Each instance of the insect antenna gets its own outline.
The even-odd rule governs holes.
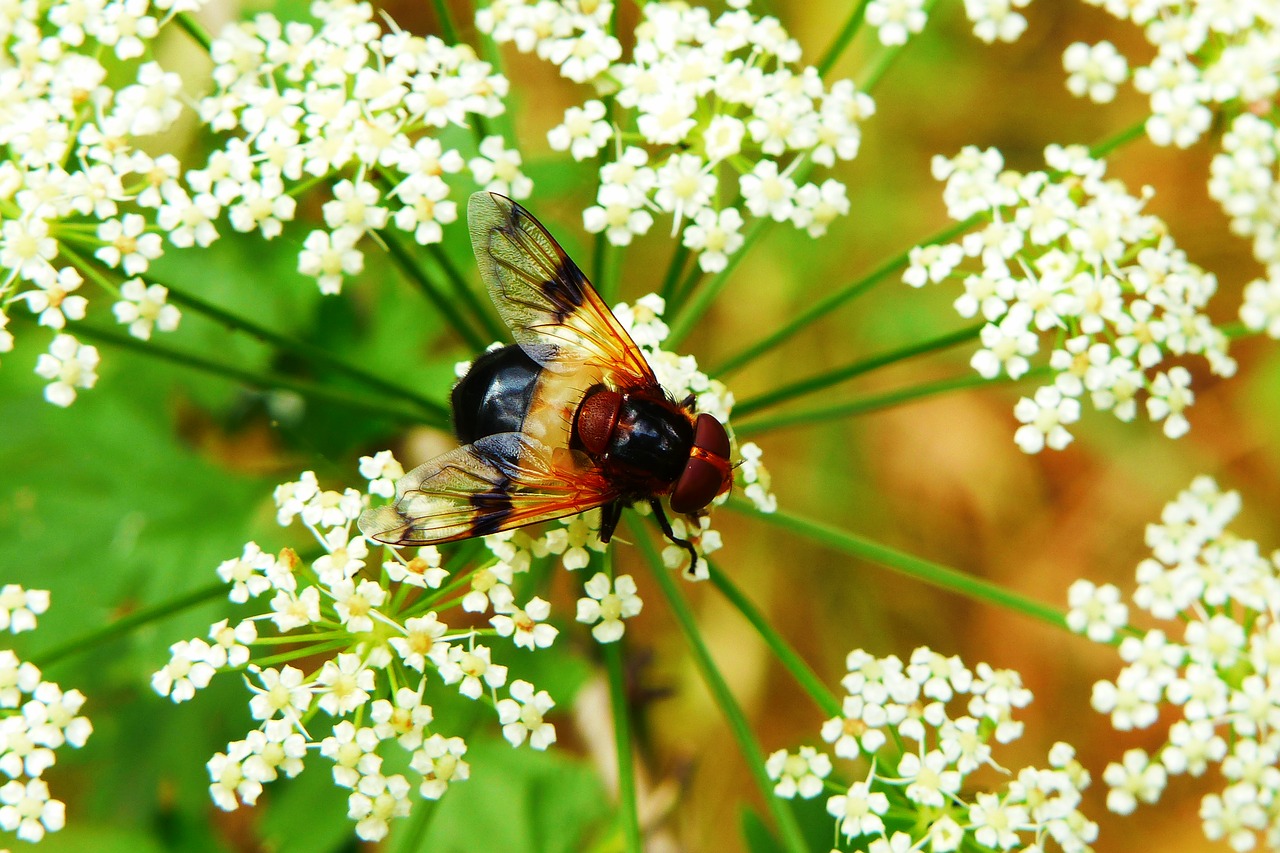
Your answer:
[[[657,519],[661,530],[670,541],[688,551],[691,558],[691,564],[685,573],[688,578],[695,578],[698,561],[698,557],[695,548],[689,540],[680,538],[675,535],[659,500],[655,498],[649,500],[649,504]]]

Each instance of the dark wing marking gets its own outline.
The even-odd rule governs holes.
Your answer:
[[[526,354],[553,372],[570,373],[585,369],[597,373],[616,388],[658,384],[644,356],[580,270],[533,215],[503,195],[480,191],[471,196],[468,208],[469,229],[476,259],[495,306]]]
[[[396,503],[366,510],[359,519],[359,528],[368,537],[387,544],[411,546],[442,543],[501,531],[578,513],[618,499],[618,493],[583,454],[563,449],[554,450],[527,435],[512,432],[487,436],[434,459],[408,473],[396,483]]]

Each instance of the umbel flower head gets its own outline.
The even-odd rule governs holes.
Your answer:
[[[1194,400],[1190,372],[1180,362],[1190,356],[1203,357],[1214,375],[1233,376],[1237,364],[1227,353],[1227,337],[1204,313],[1218,286],[1214,276],[1188,260],[1159,218],[1143,211],[1150,189],[1135,197],[1117,180],[1105,178],[1105,164],[1080,147],[1048,146],[1045,156],[1050,170],[1025,173],[1005,169],[1001,153],[967,146],[955,158],[934,158],[934,176],[947,183],[943,193],[950,215],[960,222],[976,216],[982,225],[955,243],[915,247],[903,281],[915,287],[946,280],[960,281],[964,291],[953,303],[962,318],[982,317],[981,345],[970,364],[984,378],[1019,378],[1031,372],[1037,359],[1053,380],[1016,404],[1016,442],[1027,453],[1063,448],[1074,439],[1068,428],[1079,419],[1084,400],[1128,423],[1137,416],[1140,404],[1170,439],[1180,437],[1191,428],[1186,412]]]
[[[1280,844],[1280,819],[1276,807],[1280,786],[1280,675],[1275,665],[1280,658],[1280,553],[1264,555],[1256,542],[1239,537],[1227,528],[1242,507],[1239,493],[1222,491],[1210,477],[1201,476],[1164,508],[1159,523],[1148,525],[1145,539],[1153,554],[1138,565],[1131,606],[1155,619],[1158,627],[1142,630],[1128,625],[1128,610],[1114,586],[1078,581],[1071,589],[1073,629],[1105,643],[1118,633],[1122,668],[1115,679],[1094,684],[1092,704],[1118,731],[1164,727],[1163,743],[1153,750],[1134,747],[1104,769],[1108,808],[1123,815],[1134,811],[1139,802],[1156,803],[1172,775],[1201,776],[1213,768],[1220,789],[1201,798],[1200,818],[1206,838],[1225,841],[1236,851]]]
[[[858,649],[848,655],[841,715],[824,722],[820,734],[835,756],[864,774],[850,782],[835,782],[832,756],[806,745],[793,754],[780,749],[765,764],[778,797],[811,799],[827,793],[827,812],[834,818],[836,834],[848,848],[884,853],[914,850],[1045,850],[1050,839],[1063,851],[1088,851],[1098,828],[1078,810],[1090,778],[1066,743],[1057,743],[1049,753],[1049,768],[1027,767],[1011,775],[995,761],[994,748],[1022,736],[1022,724],[1014,719],[1015,710],[1028,704],[1032,697],[1015,672],[980,664],[972,671],[959,660],[921,646],[906,663],[894,656],[878,658]],[[974,792],[972,775],[985,768],[1012,776],[1001,792]]]
[[[649,231],[657,215],[671,215],[673,236],[683,231],[682,244],[696,253],[703,272],[719,272],[742,243],[747,216],[790,223],[817,237],[850,208],[845,186],[833,178],[817,184],[803,180],[814,164],[828,167],[856,156],[861,138],[860,124],[874,113],[874,101],[843,80],[827,88],[814,67],[799,67],[800,48],[774,17],[759,17],[740,7],[715,17],[705,8],[670,2],[644,3],[630,59],[624,60],[619,40],[608,32],[613,3],[533,3],[526,0],[500,0],[477,12],[477,27],[501,43],[512,43],[557,65],[564,76],[614,94],[612,115],[600,99],[567,109],[563,123],[549,131],[550,146],[583,161],[606,152],[596,203],[584,212],[584,227],[620,246]],[[735,191],[741,198],[730,206],[720,201]]]
[[[434,548],[422,548],[413,556],[393,551],[382,561],[352,526],[370,499],[354,489],[324,490],[310,471],[274,490],[281,525],[302,524],[322,553],[308,562],[288,547],[275,556],[248,542],[240,556],[222,562],[216,573],[230,586],[229,599],[254,611],[240,619],[212,624],[207,636],[174,643],[169,662],[152,677],[153,688],[176,702],[189,700],[219,672],[241,672],[246,687],[249,711],[259,725],[209,760],[210,796],[221,809],[255,804],[267,782],[300,774],[309,763],[326,762],[335,784],[348,790],[348,813],[359,837],[373,842],[386,836],[392,819],[407,815],[415,798],[439,799],[451,783],[469,778],[466,740],[435,728],[432,701],[445,690],[475,700],[485,696],[508,740],[543,750],[555,740],[554,723],[544,719],[556,703],[526,680],[508,680],[508,666],[495,661],[491,642],[496,637],[531,652],[551,645],[558,631],[546,622],[550,610],[540,598],[518,604],[510,586],[514,575],[530,568],[529,537],[501,534],[485,539],[490,556],[465,575],[453,577]],[[369,482],[369,493],[385,499],[388,480],[403,471],[388,451],[361,460],[360,470]],[[471,587],[461,599],[453,592],[459,584]]]

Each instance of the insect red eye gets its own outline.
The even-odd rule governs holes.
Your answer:
[[[724,478],[718,467],[705,459],[691,457],[683,472],[677,481],[671,497],[671,506],[673,511],[684,514],[696,512],[709,504],[720,491]]]
[[[722,424],[713,416],[703,413],[696,419],[693,452],[684,470],[676,483],[671,496],[671,508],[679,513],[693,513],[705,507],[729,485],[729,464],[730,446],[727,434]]]
[[[695,424],[695,430],[694,447],[707,452],[727,461],[730,455],[730,443],[724,426],[713,416],[706,413],[698,414]]]

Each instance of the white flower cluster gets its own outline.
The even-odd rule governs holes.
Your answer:
[[[1138,802],[1158,802],[1171,775],[1201,776],[1215,764],[1224,787],[1202,798],[1200,812],[1204,834],[1209,840],[1224,840],[1236,851],[1252,850],[1260,842],[1273,849],[1280,845],[1280,622],[1280,552],[1264,556],[1256,542],[1239,537],[1226,528],[1242,508],[1239,493],[1222,491],[1211,477],[1200,476],[1161,511],[1161,523],[1147,526],[1146,542],[1154,555],[1138,564],[1132,604],[1164,624],[1144,632],[1127,626],[1128,614],[1114,586],[1072,588],[1074,629],[1105,642],[1118,630],[1123,637],[1117,650],[1124,665],[1114,681],[1100,681],[1093,687],[1092,706],[1121,731],[1167,724],[1166,741],[1152,753],[1134,747],[1104,770],[1108,808],[1123,815],[1133,811]]]
[[[370,4],[317,1],[310,7],[316,23],[284,22],[265,12],[248,22],[227,25],[212,45],[216,91],[198,102],[199,114],[212,130],[228,134],[224,146],[212,153],[205,168],[186,173],[187,190],[175,184],[170,193],[199,208],[202,221],[210,230],[197,239],[204,245],[216,236],[211,223],[224,211],[234,230],[275,238],[295,215],[295,195],[314,181],[333,179],[332,197],[322,208],[326,228],[308,232],[298,259],[299,272],[315,278],[322,293],[339,293],[345,277],[362,271],[364,260],[359,244],[364,235],[393,225],[423,245],[443,241],[442,226],[458,218],[449,177],[467,167],[475,181],[488,189],[518,198],[528,197],[532,184],[520,171],[521,159],[496,136],[485,137],[467,164],[458,148],[446,148],[432,135],[453,127],[468,127],[472,116],[492,117],[501,113],[508,82],[465,46],[452,46],[435,37],[414,36],[393,27],[384,33]]]
[[[52,797],[42,774],[55,763],[57,750],[67,746],[78,748],[83,746],[92,732],[91,722],[79,713],[86,697],[78,690],[63,691],[58,684],[44,680],[37,666],[20,659],[11,649],[0,649],[0,772],[9,779],[0,788],[0,829],[28,842],[38,842],[48,833],[61,830],[65,824],[65,804]],[[36,617],[48,608],[49,591],[28,589],[9,583],[0,592],[0,628],[16,634],[36,628]]]
[[[1239,317],[1250,330],[1266,332],[1271,338],[1280,338],[1280,189],[1277,182],[1277,165],[1280,160],[1280,129],[1273,122],[1246,112],[1236,118],[1222,138],[1222,151],[1212,159],[1209,192],[1231,218],[1232,232],[1252,240],[1253,254],[1258,261],[1266,266],[1267,275],[1247,284]]]
[[[927,22],[928,14],[926,0],[870,0],[865,7],[865,22],[876,28],[880,42],[886,46],[901,46],[912,36],[922,32]],[[1027,27],[1026,19],[1018,10],[1027,7],[1032,0],[964,0],[964,10],[973,26],[975,35],[988,44],[998,41],[1015,42]]]
[[[1021,736],[1022,724],[1013,719],[1014,710],[1026,706],[1032,698],[1017,673],[980,664],[971,672],[960,660],[920,647],[905,665],[897,656],[878,658],[858,649],[848,655],[842,714],[822,724],[822,737],[841,760],[870,762],[865,777],[846,786],[828,779],[834,767],[830,756],[811,747],[773,753],[765,764],[778,796],[812,798],[828,791],[827,810],[847,844],[876,853],[929,849],[941,853],[963,849],[1004,850],[1014,849],[1043,850],[1050,839],[1068,853],[1085,853],[1096,838],[1098,828],[1080,812],[1081,793],[1091,781],[1069,745],[1058,742],[1049,753],[1049,769],[1026,767],[1014,775],[1002,792],[978,793],[966,799],[974,783],[969,777],[984,767],[1007,773],[993,758],[992,742],[1009,743]]]
[[[178,161],[170,155],[153,156],[142,149],[142,141],[171,127],[182,111],[181,78],[152,61],[136,61],[146,52],[144,45],[175,12],[192,10],[202,4],[124,0],[87,3],[71,0],[49,4],[17,3],[7,10],[0,34],[3,44],[0,77],[3,107],[0,111],[0,354],[12,350],[16,340],[6,328],[12,310],[25,309],[54,334],[48,352],[40,357],[35,371],[48,381],[44,397],[58,406],[70,406],[79,391],[95,385],[98,353],[66,331],[68,322],[84,320],[91,302],[82,287],[87,277],[113,301],[112,312],[133,336],[147,340],[154,329],[172,331],[181,319],[177,307],[167,304],[168,290],[144,280],[151,263],[163,253],[162,229],[182,233],[188,224],[164,193],[181,171]]]
[[[310,471],[277,488],[274,495],[282,527],[300,520],[325,553],[308,565],[291,548],[273,556],[252,543],[216,569],[236,604],[257,604],[256,612],[236,622],[224,620],[212,626],[207,636],[173,644],[169,662],[152,676],[153,689],[177,702],[189,700],[219,672],[244,671],[251,715],[260,725],[209,760],[210,794],[217,806],[229,810],[256,803],[266,783],[301,773],[310,754],[329,760],[335,784],[350,790],[347,809],[360,838],[374,842],[386,836],[391,819],[408,815],[414,794],[427,799],[441,798],[450,783],[469,777],[464,739],[434,731],[429,690],[452,689],[471,699],[488,696],[506,740],[543,750],[556,740],[555,727],[543,718],[555,704],[547,693],[520,679],[508,680],[508,667],[495,662],[485,636],[507,637],[514,646],[532,650],[549,646],[559,632],[546,622],[550,605],[536,597],[519,607],[510,585],[515,574],[529,569],[531,555],[527,536],[499,533],[484,540],[493,557],[466,576],[452,577],[433,547],[422,548],[410,559],[393,550],[381,567],[369,567],[370,543],[351,531],[370,498],[354,489],[324,490]],[[359,460],[370,493],[386,499],[403,469],[388,451]],[[491,631],[452,627],[441,618],[450,608],[490,615]],[[393,595],[392,583],[417,587],[418,595]],[[469,590],[460,600],[454,593],[469,581]],[[384,767],[384,755],[401,752]]]
[[[951,216],[960,221],[979,214],[986,224],[953,243],[913,248],[904,281],[915,287],[952,278],[963,282],[964,292],[953,304],[963,318],[982,316],[981,345],[970,364],[984,378],[1024,376],[1042,349],[1042,336],[1054,340],[1047,359],[1054,380],[1018,402],[1013,413],[1021,423],[1014,440],[1027,453],[1064,448],[1073,438],[1067,427],[1079,419],[1085,392],[1095,408],[1127,422],[1137,417],[1140,394],[1145,396],[1146,414],[1171,438],[1181,437],[1190,427],[1184,411],[1194,400],[1188,368],[1167,363],[1174,358],[1200,354],[1215,375],[1232,376],[1237,365],[1227,354],[1227,339],[1204,312],[1218,285],[1215,277],[1187,259],[1158,217],[1142,212],[1150,190],[1135,198],[1117,181],[1105,179],[1105,163],[1091,158],[1083,147],[1049,146],[1045,156],[1051,171],[1018,172],[1006,169],[999,151],[966,147],[954,158],[935,157],[934,176],[945,181],[944,198]],[[973,259],[977,271],[964,270],[966,259]]]
[[[648,294],[630,305],[623,303],[614,306],[613,312],[641,349],[660,384],[679,402],[689,395],[696,397],[696,411],[710,413],[724,424],[732,437],[730,418],[735,398],[723,383],[700,372],[695,357],[688,355],[680,356],[660,348],[670,331],[661,318],[665,308],[665,301],[657,294]],[[771,477],[761,461],[762,451],[752,442],[738,448],[735,473],[735,485],[759,509],[765,512],[777,511],[777,499],[771,491]],[[722,547],[720,533],[710,527],[710,517],[702,516],[696,528],[683,517],[671,518],[673,531],[677,537],[690,540],[701,557]],[[670,543],[662,554],[668,568],[688,568],[689,553],[679,546]],[[698,580],[706,577],[705,561],[700,559],[697,574]]]
[[[1215,111],[1224,110],[1232,114],[1250,110],[1264,114],[1271,109],[1280,85],[1275,69],[1280,65],[1280,19],[1271,0],[1234,0],[1228,4],[1215,0],[1150,0],[1146,2],[1117,2],[1113,0],[1086,0],[1118,18],[1139,25],[1155,54],[1148,64],[1137,68],[1133,74],[1135,87],[1149,96],[1151,114],[1146,123],[1147,134],[1157,145],[1188,148],[1210,129]],[[1121,83],[1124,77],[1113,46],[1104,42],[1092,48],[1097,65],[1090,70],[1068,67],[1069,72],[1107,84]],[[1098,99],[1092,87],[1068,83],[1073,92]],[[1067,50],[1080,60],[1083,51],[1074,45]]]
[[[569,151],[577,161],[594,157],[613,143],[616,154],[602,167],[596,204],[583,212],[586,230],[604,234],[613,245],[626,245],[652,227],[655,213],[673,216],[672,235],[683,231],[682,244],[697,253],[702,271],[719,272],[743,242],[744,214],[792,224],[816,237],[850,207],[844,184],[831,178],[819,184],[801,182],[811,164],[827,166],[857,156],[861,137],[860,124],[874,113],[874,101],[844,80],[826,88],[814,67],[795,68],[801,49],[774,17],[757,17],[745,9],[731,9],[713,19],[708,9],[675,2],[646,2],[630,61],[622,62],[618,40],[606,32],[613,3],[561,3],[550,0],[499,0],[477,13],[477,27],[497,40],[538,54],[559,66],[563,75],[613,93],[617,111],[610,117],[603,101],[593,100],[565,112],[564,122],[548,134],[552,149]],[[729,186],[741,192],[741,204],[722,206]]]

